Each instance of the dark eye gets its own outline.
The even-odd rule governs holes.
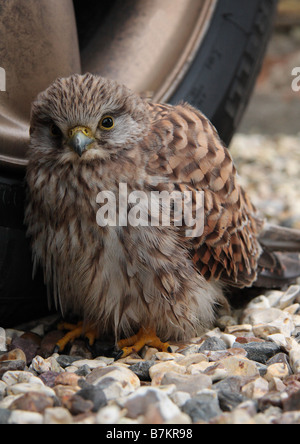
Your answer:
[[[105,116],[101,119],[100,124],[100,128],[104,130],[111,130],[114,126],[114,121],[113,117],[109,116]]]
[[[51,134],[55,137],[57,138],[62,136],[62,133],[60,129],[57,125],[53,124],[52,124],[50,128]]]

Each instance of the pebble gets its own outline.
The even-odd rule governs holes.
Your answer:
[[[22,383],[37,384],[41,386],[44,386],[43,381],[32,373],[27,371],[7,371],[7,372],[3,374],[2,379],[8,386],[11,386]]]
[[[54,398],[39,392],[30,391],[17,399],[10,405],[10,410],[20,410],[40,413],[44,412],[46,408],[53,407],[54,403]]]
[[[161,385],[169,385],[174,384],[179,392],[187,393],[193,397],[198,391],[212,387],[212,379],[210,376],[203,374],[190,375],[184,374],[179,374],[175,372],[168,372],[164,374],[164,375],[161,381]]]
[[[230,326],[226,327],[225,332],[231,335],[240,336],[241,336],[246,333],[251,333],[252,331],[252,325],[248,324],[244,324],[240,325]]]
[[[63,371],[63,370],[58,363],[56,359],[52,356],[46,359],[45,359],[40,356],[36,356],[32,361],[30,367],[32,369],[38,373],[38,374],[42,374],[42,373],[51,371],[52,372],[59,372]]]
[[[6,409],[0,408],[0,425],[5,424],[5,425],[9,424],[9,420],[12,412],[10,410]]]
[[[149,372],[150,368],[155,364],[155,361],[144,361],[143,359],[143,361],[136,363],[130,366],[129,369],[130,370],[136,374],[140,380],[141,381],[151,381],[151,378]]]
[[[277,346],[281,348],[286,349],[288,345],[285,336],[282,334],[271,334],[273,335],[268,335],[267,338],[270,341],[274,342]]]
[[[282,296],[279,300],[279,304],[278,305],[281,310],[283,310],[288,307],[292,305],[295,301],[299,301],[300,299],[300,285],[294,285],[289,287],[289,288]]]
[[[49,387],[36,383],[31,383],[27,382],[29,383],[20,383],[12,385],[7,387],[6,392],[9,395],[15,395],[24,394],[30,392],[36,392],[45,394],[46,396],[55,397],[55,392]]]
[[[287,338],[289,354],[290,362],[293,372],[296,374],[300,373],[300,345],[295,339],[291,338]]]
[[[15,410],[11,412],[8,423],[11,424],[32,424],[30,425],[39,424],[43,424],[43,419],[44,421],[43,415],[40,413],[27,411],[19,410]]]
[[[122,366],[113,365],[106,368],[97,368],[90,373],[86,378],[87,382],[102,389],[105,395],[107,400],[124,396],[128,395],[136,389],[140,387],[140,381],[138,377],[130,370],[126,367]]]
[[[71,424],[73,423],[73,419],[71,414],[68,410],[61,407],[53,407],[51,408],[47,408],[44,413],[43,423],[46,424]]]
[[[274,343],[270,342],[252,342],[245,344],[238,344],[237,347],[242,348],[247,352],[247,358],[254,361],[264,364],[272,357],[281,351],[281,347]]]
[[[93,408],[92,406],[92,411],[94,412],[98,412],[101,408],[107,405],[107,399],[105,394],[101,387],[99,387],[91,385],[87,385],[87,386],[83,388],[79,391],[76,394],[77,397],[81,397],[82,399],[87,401],[91,401]]]
[[[259,377],[244,385],[241,390],[243,395],[248,398],[253,399],[255,400],[260,398],[267,394],[269,391],[269,385],[267,380],[261,377]]]
[[[287,337],[291,336],[292,333],[295,327],[293,322],[292,315],[285,311],[280,310],[280,309],[272,307],[268,309],[263,309],[249,308],[245,310],[244,315],[244,322],[251,324],[254,328],[259,326],[261,329],[263,325],[265,330],[269,334],[273,334],[280,333]]]
[[[227,376],[235,376],[254,377],[259,376],[259,371],[255,362],[245,358],[236,357],[232,356],[234,357],[229,357],[222,360],[222,364],[227,372]]]
[[[198,351],[198,353],[201,353],[205,351],[214,351],[225,350],[228,348],[227,347],[224,341],[216,337],[210,337],[202,344]]]
[[[71,395],[69,398],[64,401],[64,406],[69,410],[71,414],[76,416],[77,415],[84,414],[93,410],[94,406],[94,404],[91,400],[87,400],[83,398],[75,393],[75,394]]]
[[[221,410],[225,412],[229,411],[233,411],[236,408],[246,400],[246,397],[242,394],[224,390],[220,390],[216,393],[218,394],[218,399]]]
[[[191,395],[188,393],[184,391],[177,391],[170,395],[170,399],[179,407],[182,407],[187,401],[191,399]]]
[[[74,373],[67,372],[65,373],[58,373],[55,379],[54,383],[55,387],[57,385],[72,386],[77,387],[78,385],[79,380],[82,379],[78,375]]]
[[[73,367],[75,367],[78,369],[81,367],[86,366],[91,370],[95,369],[96,368],[101,368],[106,367],[107,364],[105,362],[100,359],[91,360],[87,359],[83,359],[85,360],[75,360],[73,363]]]
[[[296,284],[285,291],[275,291],[267,292],[249,303],[243,310],[233,311],[231,318],[221,317],[217,327],[201,336],[182,343],[172,344],[172,353],[166,353],[147,346],[140,356],[135,354],[115,362],[112,357],[98,356],[91,359],[86,352],[77,356],[49,354],[42,352],[30,358],[23,349],[14,347],[26,342],[42,343],[45,339],[23,330],[0,330],[0,335],[6,338],[5,350],[0,351],[0,424],[74,424],[188,424],[195,423],[218,424],[275,424],[300,422],[300,341],[299,289]],[[46,345],[50,343],[51,336],[48,332]],[[43,331],[39,324],[38,334]]]
[[[56,357],[56,360],[60,366],[64,369],[70,366],[77,361],[82,360],[82,357],[78,356],[80,357],[65,355],[60,355]]]
[[[185,367],[171,361],[167,361],[169,362],[162,362],[154,365],[149,369],[149,373],[152,383],[152,385],[160,385],[163,378],[165,374],[171,372],[180,374],[184,374],[187,372],[186,371]]]
[[[288,366],[284,363],[274,363],[276,364],[269,365],[266,373],[264,377],[267,381],[271,382],[273,378],[277,378],[282,380],[289,376],[289,371]]]
[[[10,345],[10,350],[17,349],[22,350],[26,358],[26,364],[29,365],[34,357],[36,356],[40,345],[36,340],[36,335],[33,340],[32,336],[29,336],[29,337],[23,334],[23,335],[19,337],[15,337],[12,341]]]
[[[3,381],[0,381],[0,401],[4,398],[7,384]]]
[[[6,338],[6,333],[5,328],[4,330],[1,326],[0,329],[0,352],[5,352],[7,351]]]
[[[200,393],[199,393],[194,397],[186,402],[182,407],[182,411],[191,417],[192,422],[195,423],[202,421],[207,422],[223,413],[220,407],[218,397],[216,392],[211,390],[204,390]]]
[[[133,419],[137,418],[142,415],[146,415],[149,409],[155,406],[155,410],[159,411],[159,414],[164,421],[170,421],[181,413],[180,409],[177,405],[173,403],[166,393],[157,388],[153,387],[139,387],[133,394],[129,396],[123,406],[128,410],[126,416]]]
[[[103,424],[107,425],[112,424],[117,424],[121,418],[122,412],[121,414],[121,410],[118,406],[114,405],[111,405],[113,406],[107,406],[101,409],[97,414],[96,419],[96,423],[99,424]]]
[[[24,370],[26,365],[25,361],[21,360],[15,360],[11,361],[6,361],[0,362],[0,378],[8,371],[20,370]]]
[[[55,386],[56,377],[60,374],[57,372],[48,371],[39,375],[39,379],[47,386],[52,388],[53,387]]]
[[[19,360],[24,361],[25,365],[26,363],[26,357],[23,351],[22,350],[17,348],[10,351],[1,355],[0,358],[0,362],[15,361]]]

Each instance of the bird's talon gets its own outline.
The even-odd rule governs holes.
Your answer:
[[[114,358],[115,361],[118,361],[120,359],[124,357],[124,355],[123,357],[124,353],[123,350],[120,350],[116,355]]]
[[[172,352],[172,351],[168,343],[164,343],[160,341],[153,329],[149,329],[141,328],[137,334],[130,338],[125,339],[118,342],[119,349],[122,349],[123,353],[122,357],[124,358],[128,356],[133,353],[137,353],[146,345],[154,347],[162,351],[167,352]]]
[[[97,334],[95,329],[91,328],[83,328],[83,322],[79,322],[78,324],[74,325],[75,324],[63,323],[59,324],[57,328],[60,330],[70,330],[63,338],[58,341],[54,350],[59,350],[55,352],[62,352],[65,348],[68,343],[73,343],[75,339],[76,339],[84,335],[88,340],[90,347],[94,344]]]
[[[53,354],[59,353],[60,351],[60,347],[56,344],[53,350]]]

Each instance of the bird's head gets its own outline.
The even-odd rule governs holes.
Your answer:
[[[106,159],[124,150],[128,150],[142,140],[148,133],[150,124],[148,114],[147,105],[138,95],[114,81],[90,74],[80,75],[76,74],[70,77],[57,79],[47,90],[39,94],[32,106],[30,134],[31,134],[31,148],[38,152],[39,156],[52,157],[73,161],[83,159],[87,161],[97,158]]]

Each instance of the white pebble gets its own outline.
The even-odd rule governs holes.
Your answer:
[[[0,381],[0,400],[4,397],[7,385],[4,381]]]
[[[189,393],[180,391],[177,391],[171,395],[170,398],[178,407],[182,407],[190,398],[191,400],[191,396]]]
[[[300,286],[298,285],[294,285],[290,287],[289,288],[285,293],[284,293],[279,302],[279,308],[282,309],[283,309],[293,304],[297,297],[300,297]]]
[[[45,409],[44,416],[44,424],[72,424],[73,422],[72,416],[68,410],[64,408],[60,407],[52,407],[54,408],[49,408]]]
[[[112,424],[116,424],[119,420],[121,416],[121,411],[119,407],[113,405],[111,406],[107,406],[99,410],[99,411],[96,417],[96,423],[99,424],[108,424],[106,425]]]
[[[8,386],[6,391],[8,395],[13,395],[24,394],[30,392],[37,392],[42,393],[48,396],[53,397],[55,396],[55,392],[49,387],[35,383],[19,383],[9,387]]]
[[[41,379],[33,375],[32,373],[24,371],[7,371],[7,372],[3,374],[2,379],[8,386],[10,386],[21,383],[33,383],[37,384],[41,386],[45,386],[44,385]]]
[[[269,299],[266,296],[262,295],[253,299],[247,306],[248,310],[250,308],[256,308],[254,309],[263,308],[269,308],[271,307]]]
[[[64,371],[60,366],[54,357],[49,357],[48,359],[44,359],[40,356],[36,356],[32,361],[30,368],[34,370],[38,373],[41,374],[48,371],[57,372],[62,373],[60,372],[64,372]]]
[[[0,352],[5,352],[7,351],[6,340],[6,334],[5,330],[1,327],[0,328]]]
[[[11,414],[9,421],[10,424],[43,424],[43,415],[39,413],[35,412],[26,411],[20,410],[13,410]]]
[[[273,334],[268,336],[267,335],[267,339],[273,342],[279,346],[284,348],[285,350],[287,347],[287,342],[285,336],[281,334]]]
[[[300,373],[300,346],[296,341],[295,339],[291,338],[286,338],[288,345],[289,354],[290,362],[293,372],[296,374]]]
[[[232,348],[233,345],[236,341],[236,336],[229,334],[223,333],[220,337],[220,339],[224,341],[228,348]]]
[[[72,366],[76,367],[77,369],[85,365],[86,365],[92,370],[98,368],[102,368],[107,366],[106,362],[100,359],[88,360],[90,359],[82,359],[84,360],[80,360],[73,362]]]

